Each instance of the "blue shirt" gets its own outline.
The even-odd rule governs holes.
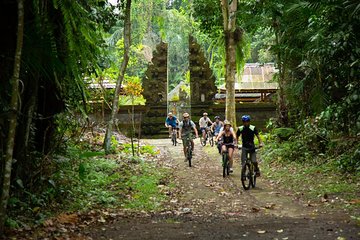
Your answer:
[[[177,125],[177,120],[176,116],[173,116],[171,120],[169,117],[167,117],[165,122],[167,123],[165,124],[172,126],[172,127],[176,127]]]

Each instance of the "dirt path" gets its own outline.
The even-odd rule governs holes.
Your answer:
[[[173,171],[178,194],[174,195],[166,207],[167,211],[154,214],[143,213],[137,217],[124,217],[119,219],[111,225],[104,225],[89,231],[87,235],[94,239],[340,239],[360,239],[360,229],[346,216],[338,214],[320,214],[318,209],[312,208],[301,202],[297,201],[273,188],[267,181],[261,178],[257,182],[257,187],[248,191],[243,191],[240,180],[240,165],[237,159],[234,165],[234,172],[229,178],[223,178],[220,160],[220,156],[215,147],[202,147],[197,138],[194,154],[193,165],[190,169],[184,159],[182,152],[182,145],[173,147],[168,138],[158,140],[146,140],[147,143],[159,147],[163,155],[162,165],[169,168]]]

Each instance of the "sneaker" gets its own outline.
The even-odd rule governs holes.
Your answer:
[[[233,173],[233,168],[230,168],[229,172],[232,173]]]

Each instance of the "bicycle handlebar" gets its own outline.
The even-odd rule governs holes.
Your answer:
[[[256,150],[262,148],[262,146],[255,146],[254,150],[255,149]],[[238,145],[238,147],[237,145],[238,149],[242,149],[242,145]]]

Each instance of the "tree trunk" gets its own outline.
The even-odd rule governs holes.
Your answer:
[[[235,87],[236,65],[236,46],[237,42],[234,37],[235,36],[236,24],[237,1],[232,1],[230,4],[228,0],[221,0],[221,6],[223,17],[223,24],[225,39],[226,67],[225,79],[226,89],[226,104],[225,115],[226,119],[230,121],[235,128],[236,126],[236,116],[235,93]]]
[[[3,180],[2,192],[0,206],[0,233],[2,234],[4,229],[4,225],[6,218],[6,212],[9,196],[13,154],[15,138],[17,122],[18,101],[19,91],[19,81],[21,62],[22,47],[23,43],[24,25],[24,0],[18,0],[18,21],[17,40],[12,81],[11,100],[10,107],[11,105],[11,111],[9,119],[9,129],[7,139],[5,157],[5,164]]]
[[[233,32],[227,32],[225,34],[226,56],[226,78],[225,76],[226,84],[226,108],[225,113],[226,119],[230,121],[234,127],[235,125],[236,127],[236,116],[235,93],[235,88],[236,66],[236,47],[235,42],[233,36]]]
[[[110,152],[111,145],[111,141],[113,126],[115,123],[115,116],[118,111],[118,104],[121,87],[125,74],[127,66],[129,59],[129,54],[131,42],[131,20],[130,16],[131,10],[131,0],[126,0],[125,16],[124,39],[124,56],[123,60],[117,80],[116,87],[113,100],[111,116],[110,117],[107,128],[104,141],[104,149],[106,154],[109,154]]]
[[[279,82],[278,101],[278,116],[279,122],[282,126],[286,126],[285,127],[289,125],[288,116],[288,112],[285,95],[284,88],[285,84],[285,74],[284,63],[283,63],[281,55],[280,50],[277,50],[277,60],[279,72],[279,79],[278,84]],[[276,45],[278,46],[280,45],[279,32],[278,26],[279,25],[275,24],[275,37]]]

